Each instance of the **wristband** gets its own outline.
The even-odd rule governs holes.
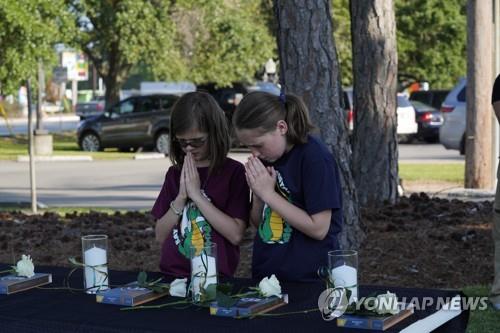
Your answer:
[[[174,205],[172,200],[170,203],[170,207],[174,213],[175,215],[180,216],[182,215],[182,211],[177,210]]]

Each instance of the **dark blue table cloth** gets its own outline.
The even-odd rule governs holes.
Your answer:
[[[278,317],[259,317],[252,319],[237,319],[211,316],[207,308],[191,306],[181,309],[166,308],[129,311],[121,311],[119,306],[96,303],[95,296],[79,292],[71,292],[67,290],[45,289],[33,289],[10,295],[0,295],[0,333],[21,332],[140,332],[293,332],[315,331],[334,332],[355,332],[356,330],[337,327],[335,321],[325,322],[318,311],[305,314],[297,314]],[[324,289],[324,283],[317,283],[282,283],[282,291],[289,294],[290,304],[276,310],[272,313],[289,312],[316,308],[318,297]],[[445,290],[385,287],[381,286],[361,286],[359,292],[361,297],[376,293],[384,293],[388,290],[408,299],[414,297],[452,297],[461,293],[455,290]],[[435,332],[465,332],[469,315],[469,311],[463,311],[460,315],[438,328]],[[42,273],[52,273],[53,283],[44,287],[61,287],[71,269],[58,267],[37,267],[36,271]],[[428,309],[424,311],[417,310],[413,315],[384,332],[398,332],[409,325],[433,313],[436,309]],[[137,272],[126,272],[110,271],[110,281],[114,286],[137,280]],[[82,288],[82,271],[78,270],[70,278],[71,287]],[[230,281],[237,287],[257,285],[258,281],[235,279]],[[169,297],[160,299],[148,304],[159,304],[175,300]],[[0,270],[9,269],[8,265],[0,264]],[[150,278],[161,276],[157,274],[150,274]]]

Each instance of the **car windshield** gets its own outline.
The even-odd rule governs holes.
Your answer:
[[[398,107],[410,107],[412,106],[409,101],[406,97],[402,95],[398,95],[397,98],[397,103]]]

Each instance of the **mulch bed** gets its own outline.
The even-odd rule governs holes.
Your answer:
[[[493,278],[492,201],[472,202],[431,198],[422,193],[401,198],[396,205],[386,204],[380,207],[362,210],[362,223],[367,236],[360,249],[359,264],[360,282],[364,284],[376,284],[411,287],[442,288],[459,288],[469,285],[490,284]],[[19,212],[0,212],[0,263],[15,263],[23,254],[31,254],[36,265],[69,266],[68,257],[81,258],[81,234],[107,234],[110,238],[108,263],[111,269],[156,271],[159,258],[159,247],[154,238],[154,220],[147,214],[135,212],[109,214],[93,212],[86,214],[67,214],[63,217],[53,213],[32,216]],[[241,246],[241,261],[236,276],[249,277],[253,231],[249,229]]]

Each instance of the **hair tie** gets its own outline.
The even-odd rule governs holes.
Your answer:
[[[279,97],[279,99],[282,103],[283,105],[286,104],[286,95],[284,91],[284,89],[281,89]]]

